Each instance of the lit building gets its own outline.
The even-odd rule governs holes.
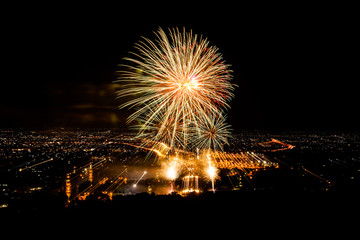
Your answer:
[[[67,174],[65,182],[66,186],[66,187],[65,191],[68,198],[68,201],[70,201],[71,191],[71,185],[70,174]]]

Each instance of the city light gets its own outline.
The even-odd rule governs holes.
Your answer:
[[[286,132],[282,134],[256,133],[251,132],[235,134],[231,144],[222,151],[204,151],[200,149],[195,151],[185,151],[180,148],[171,148],[164,143],[157,144],[157,149],[162,155],[155,154],[149,158],[146,157],[151,148],[143,144],[142,140],[134,137],[134,132],[84,130],[40,131],[24,130],[20,132],[0,132],[3,143],[0,147],[0,155],[3,166],[2,176],[6,176],[0,184],[0,205],[12,208],[12,198],[27,199],[37,193],[58,194],[65,196],[64,206],[76,206],[79,202],[99,198],[103,201],[116,201],[120,198],[146,191],[153,196],[179,194],[184,197],[210,192],[239,191],[270,191],[274,188],[286,190],[294,185],[302,191],[333,192],[339,189],[352,189],[360,184],[359,180],[360,166],[357,161],[360,138],[355,134],[338,134],[303,132]],[[93,151],[82,151],[86,149],[96,149]],[[307,156],[308,161],[304,161],[303,156]],[[335,157],[328,155],[335,153]]]

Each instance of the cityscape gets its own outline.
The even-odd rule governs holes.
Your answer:
[[[354,58],[358,44],[356,32],[356,14],[347,6],[343,9],[337,4],[286,5],[273,3],[268,6],[256,3],[253,8],[233,3],[201,4],[199,8],[191,4],[162,5],[152,2],[148,5],[119,2],[119,6],[101,10],[97,3],[92,10],[83,5],[78,9],[67,6],[24,5],[7,8],[3,30],[4,50],[4,68],[0,90],[0,216],[37,216],[65,216],[65,226],[71,218],[79,230],[77,223],[86,223],[88,228],[109,220],[106,216],[115,216],[116,230],[125,222],[136,228],[138,223],[155,223],[157,227],[143,232],[149,235],[168,224],[173,233],[195,230],[211,232],[224,222],[228,233],[232,233],[229,222],[234,223],[236,230],[247,230],[239,221],[247,222],[254,226],[256,234],[275,221],[276,227],[262,232],[291,232],[272,218],[282,212],[302,221],[301,228],[313,219],[314,226],[322,231],[332,226],[339,213],[352,213],[359,208],[360,170],[360,117],[357,85],[358,73]],[[176,223],[172,221],[179,216],[195,221]],[[153,221],[163,211],[162,221]],[[202,216],[208,228],[200,226]],[[33,221],[36,226],[31,233],[43,225]],[[324,222],[327,228],[317,227]]]
[[[193,172],[191,176],[185,171],[175,179],[169,178],[161,162],[166,161],[166,157],[139,145],[139,140],[135,138],[136,133],[123,129],[53,129],[41,130],[19,129],[2,129],[0,133],[0,177],[0,208],[12,211],[32,211],[44,208],[73,209],[94,202],[98,204],[118,203],[130,199],[174,199],[178,200],[213,196],[224,197],[240,194],[262,193],[267,194],[313,194],[326,193],[339,195],[357,193],[360,186],[360,134],[351,133],[322,131],[244,131],[235,133],[230,145],[224,148],[223,156],[218,156],[215,167],[217,171],[216,178],[212,185],[211,180],[199,172]]]

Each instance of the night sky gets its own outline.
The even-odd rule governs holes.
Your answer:
[[[354,63],[359,54],[355,47],[358,43],[355,16],[348,9],[335,6],[254,6],[250,8],[236,4],[223,6],[211,5],[205,7],[179,6],[140,6],[140,2],[131,6],[118,6],[105,9],[96,6],[76,8],[53,6],[27,6],[11,8],[2,23],[2,50],[3,66],[0,93],[0,128],[13,127],[124,127],[129,111],[116,109],[122,100],[116,98],[115,91],[118,86],[112,83],[123,57],[129,56],[135,42],[139,41],[141,36],[152,38],[158,27],[185,27],[208,38],[211,44],[217,46],[234,73],[233,82],[239,86],[235,92],[235,98],[231,101],[228,121],[235,130],[248,129],[332,129],[359,130],[358,91],[358,74]]]

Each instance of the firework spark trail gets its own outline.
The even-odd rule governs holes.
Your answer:
[[[24,168],[20,168],[19,171],[19,172],[24,171],[26,170],[34,167],[45,163],[51,161],[55,160],[53,158],[49,158],[51,159],[45,160],[44,161],[31,165]]]
[[[147,172],[145,170],[142,175],[140,177],[136,182],[137,183],[133,184],[133,187],[136,187],[139,182],[144,176]]]
[[[214,125],[223,118],[222,110],[229,108],[228,102],[233,96],[234,84],[230,83],[231,77],[230,70],[215,46],[209,46],[209,42],[201,36],[185,31],[181,32],[177,29],[169,29],[169,36],[160,28],[155,34],[157,38],[155,42],[147,38],[134,45],[138,53],[132,53],[135,58],[125,58],[127,70],[120,71],[121,76],[117,82],[122,83],[124,88],[117,92],[118,97],[134,97],[119,107],[122,108],[127,107],[136,109],[134,113],[129,116],[128,121],[131,122],[135,120],[139,122],[139,136],[147,135],[149,140],[157,142],[161,140],[171,147],[180,147],[184,149],[195,149],[197,143],[203,147],[207,144],[201,140],[201,125]],[[218,147],[222,141],[226,143],[225,137],[221,138],[222,134],[218,134],[218,143],[211,139],[213,147]],[[213,118],[221,119],[214,122]],[[223,126],[217,126],[224,130]]]
[[[107,193],[111,193],[115,192],[117,188],[125,182],[124,178],[120,177],[124,172],[127,172],[127,168],[125,168],[119,175],[115,177],[113,182],[112,183],[104,192]]]

